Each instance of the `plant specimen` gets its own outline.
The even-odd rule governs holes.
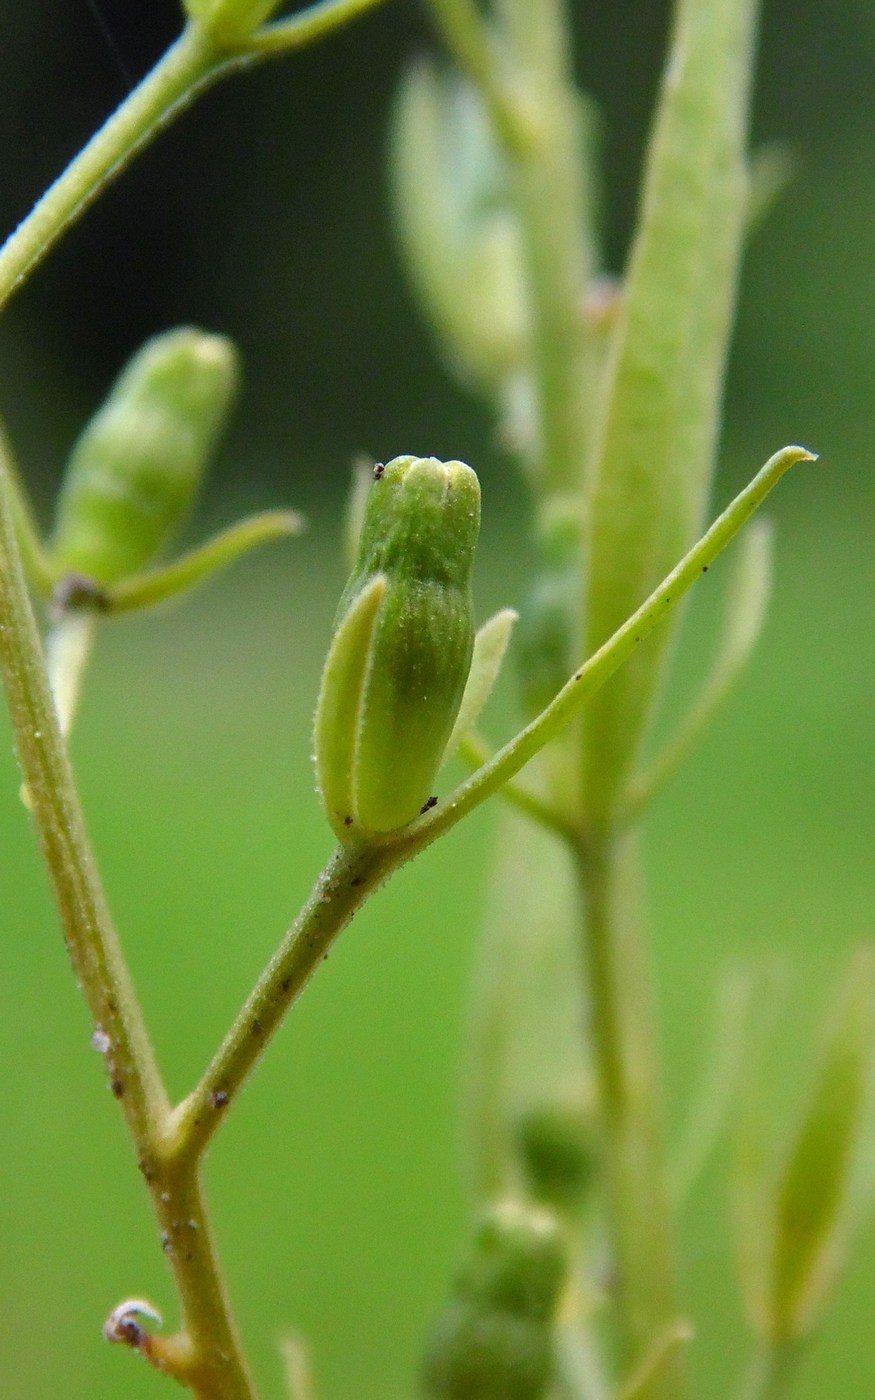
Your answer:
[[[41,541],[8,447],[0,464],[0,648],[24,785],[109,1081],[126,1119],[180,1300],[180,1328],[166,1335],[147,1301],[129,1298],[111,1312],[105,1331],[205,1400],[252,1400],[256,1392],[221,1276],[201,1184],[202,1158],[276,1029],[353,915],[398,870],[496,793],[507,800],[472,1031],[468,1132],[477,1212],[467,1252],[425,1353],[421,1384],[431,1397],[669,1400],[690,1393],[683,1353],[692,1333],[678,1289],[639,847],[639,822],[650,800],[682,760],[748,659],[762,620],[769,575],[769,531],[750,519],[790,466],[813,457],[800,446],[780,449],[706,530],[725,360],[744,234],[764,203],[745,135],[757,5],[751,0],[678,0],[647,161],[638,227],[623,279],[604,277],[595,227],[594,114],[575,85],[562,0],[496,0],[488,13],[471,0],[430,0],[454,67],[422,62],[410,68],[396,105],[390,162],[399,245],[449,366],[483,402],[530,485],[536,569],[518,614],[505,608],[476,629],[471,579],[481,511],[478,478],[469,465],[410,455],[376,464],[351,520],[352,572],[338,608],[314,718],[315,775],[338,847],[197,1083],[178,1104],[169,1100],[107,906],[68,757],[67,742],[93,635],[103,616],[152,605],[189,588],[255,545],[298,530],[292,511],[254,516],[168,564],[160,554],[191,501],[235,390],[236,354],[227,340],[185,327],[154,338],[134,357],[72,451],[50,539]],[[763,1116],[748,1102],[736,1132],[739,1259],[756,1346],[743,1388],[748,1400],[777,1394],[823,1306],[860,1208],[856,1182],[871,1069],[871,959],[861,951],[835,1004],[812,1094],[781,1151],[763,1147]],[[0,252],[0,304],[139,149],[212,80],[322,37],[377,0],[328,0],[281,20],[269,0],[189,0],[183,36],[53,186]],[[712,671],[675,735],[654,755],[647,742],[687,592],[741,530]],[[520,1025],[538,997],[538,966],[558,953],[576,1010],[565,1035],[566,1075],[520,1074]],[[520,729],[494,752],[477,729],[515,631]],[[440,770],[459,753],[471,775],[447,790]],[[718,1093],[710,1093],[702,1136],[707,1150]],[[307,1387],[293,1350],[289,1384]]]

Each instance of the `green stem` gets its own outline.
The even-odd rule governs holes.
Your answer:
[[[110,182],[126,168],[143,147],[218,74],[223,64],[207,34],[198,26],[190,25],[154,68],[96,134],[48,190],[0,250],[0,310],[72,224],[76,222]]]
[[[6,464],[0,455],[0,653],[19,758],[73,965],[93,1015],[97,1047],[103,1051],[110,1083],[121,1104],[137,1148],[145,1150],[169,1105],[99,880],[48,681],[42,649],[17,550],[6,482]]]
[[[497,0],[502,33],[513,68],[533,114],[531,138],[524,147],[507,147],[513,173],[512,189],[522,237],[526,285],[529,291],[539,438],[538,463],[546,490],[553,492],[581,491],[588,462],[594,414],[594,358],[584,314],[585,296],[593,273],[594,255],[587,227],[583,153],[580,140],[583,111],[570,74],[571,38],[566,20],[564,0]]]
[[[614,840],[583,843],[578,852],[578,867],[585,906],[585,956],[588,973],[586,994],[591,1007],[591,1031],[598,1085],[603,1154],[618,1273],[622,1338],[628,1363],[636,1364],[658,1336],[678,1318],[672,1219],[664,1171],[658,1050],[651,975],[643,926],[642,876],[635,836],[626,835]],[[648,1400],[682,1394],[681,1369],[677,1355],[639,1393]]]
[[[231,1099],[235,1097],[284,1017],[338,937],[367,898],[409,856],[401,846],[358,849],[338,848],[314,887],[312,893],[258,981],[197,1087],[173,1112],[167,1139],[167,1153],[180,1162],[190,1162],[202,1154],[217,1128]]]
[[[316,42],[353,18],[375,7],[383,0],[322,0],[283,22],[266,26],[234,48],[224,48],[205,26],[193,22],[52,185],[0,249],[0,310],[59,240],[115,178],[122,173],[145,146],[213,82],[226,75],[267,58]]]
[[[512,152],[526,150],[532,134],[529,111],[509,79],[506,56],[501,49],[497,37],[485,19],[476,0],[430,0],[430,6],[444,39],[460,68],[479,90],[489,110],[497,132],[507,149]]]
[[[301,10],[289,18],[265,25],[248,39],[242,60],[276,56],[321,40],[350,21],[382,4],[384,0],[317,0],[317,2]]]
[[[247,1369],[221,1273],[211,1227],[196,1166],[187,1165],[183,1168],[158,1162],[155,1178],[150,1184],[158,1218],[162,1245],[177,1287],[182,1306],[182,1332],[168,1338],[153,1336],[149,1359],[161,1369],[168,1370],[200,1400],[256,1400],[256,1390]]]
[[[177,1376],[203,1400],[255,1400],[235,1335],[194,1171],[182,1172],[163,1158],[169,1102],[98,874],[49,683],[44,657],[17,549],[5,460],[0,452],[0,655],[20,764],[74,970],[89,1005],[94,1024],[93,1044],[103,1057],[112,1092],[120,1102],[151,1197],[183,1305],[185,1331],[180,1338],[155,1339],[150,1358],[163,1369]],[[187,1229],[185,1250],[174,1246],[178,1222],[193,1222]]]

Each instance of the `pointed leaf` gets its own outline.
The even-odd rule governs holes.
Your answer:
[[[462,740],[475,726],[491,694],[499,674],[518,615],[514,609],[506,608],[493,615],[477,632],[474,639],[471,666],[458,715],[445,752],[443,762],[447,762],[456,752]]]
[[[370,651],[378,613],[388,590],[388,580],[384,574],[375,574],[349,606],[334,636],[325,664],[314,724],[314,746],[317,782],[329,820],[339,838],[347,841],[354,818],[354,765]]]
[[[138,610],[156,605],[193,588],[263,544],[300,533],[303,528],[303,518],[293,511],[267,511],[244,519],[225,529],[204,544],[188,552],[164,567],[128,577],[121,582],[100,591],[97,601],[99,611],[115,613]]]

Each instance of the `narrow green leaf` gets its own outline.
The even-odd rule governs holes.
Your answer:
[[[590,651],[604,643],[690,545],[699,528],[712,469],[727,344],[732,317],[747,196],[745,150],[749,83],[757,0],[680,0],[648,156],[639,226],[632,252],[609,370],[604,415],[595,456],[590,520],[587,635]],[[585,797],[593,821],[602,822],[615,806],[650,715],[674,626],[662,630],[591,705],[586,722]]]
[[[853,1193],[866,1113],[871,1107],[875,1037],[875,952],[866,946],[853,955],[829,1018],[813,1089],[797,1126],[778,1181],[775,1203],[774,1273],[770,1328],[774,1341],[791,1342],[807,1334],[818,1320],[835,1280],[845,1263],[853,1224]]]
[[[326,659],[314,724],[314,746],[317,781],[328,818],[337,835],[346,842],[354,819],[354,777],[355,757],[371,644],[379,609],[388,591],[388,579],[379,572],[365,583],[357,597],[352,601],[335,633]]]
[[[617,1400],[639,1400],[650,1392],[650,1387],[668,1367],[680,1349],[688,1345],[695,1335],[690,1323],[683,1319],[678,1319],[656,1338],[618,1393]]]
[[[266,511],[237,522],[202,545],[184,554],[165,567],[134,575],[100,592],[97,602],[100,610],[109,613],[127,612],[153,606],[188,591],[265,543],[299,534],[304,527],[302,516],[292,511]]]
[[[443,761],[447,762],[455,753],[464,738],[473,730],[491,694],[499,674],[518,615],[514,609],[506,608],[493,615],[477,632],[474,639],[471,666],[456,721],[448,742]]]

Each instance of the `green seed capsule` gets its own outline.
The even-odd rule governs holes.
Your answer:
[[[51,553],[52,565],[59,577],[77,573],[106,586],[131,576],[151,563],[189,508],[213,446],[225,422],[238,381],[236,354],[228,339],[184,327],[149,340],[128,364],[102,407],[90,421],[72,450],[60,496]]]
[[[430,1338],[423,1366],[423,1390],[434,1400],[538,1400],[552,1379],[553,1319],[567,1267],[561,1233],[554,1217],[543,1210],[508,1201],[492,1209],[479,1222],[466,1259],[454,1282],[451,1297]]]
[[[409,823],[427,803],[458,712],[471,663],[474,629],[471,578],[479,526],[480,496],[476,474],[464,464],[405,456],[376,469],[363,524],[356,566],[342,597],[324,673],[315,722],[317,777],[329,819],[343,840],[390,832]]]

